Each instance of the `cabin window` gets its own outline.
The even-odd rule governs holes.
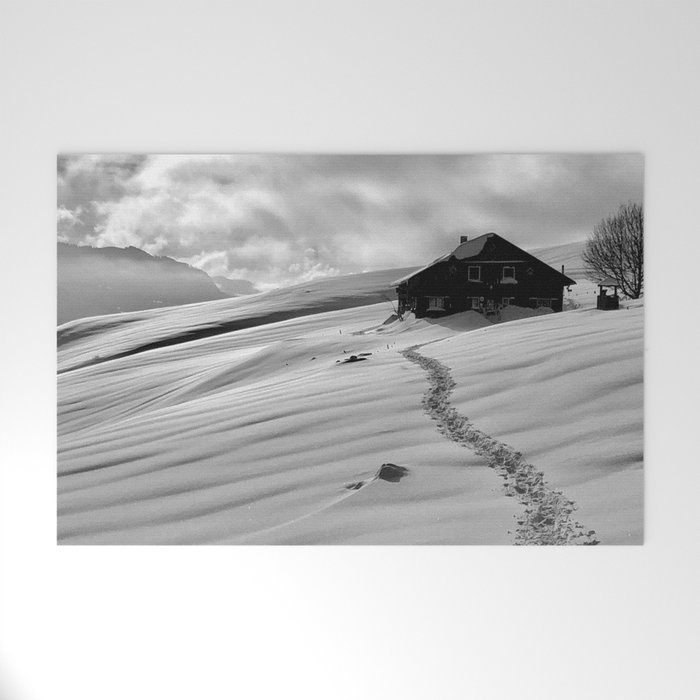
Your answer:
[[[530,306],[533,308],[541,308],[543,307],[548,308],[552,308],[553,304],[557,299],[545,298],[530,298]]]
[[[502,306],[505,307],[515,303],[515,298],[511,297],[503,297],[502,300]]]
[[[444,310],[445,306],[445,297],[428,297],[428,311],[435,310]]]
[[[504,266],[503,269],[503,279],[515,279],[515,267],[513,266]]]
[[[480,306],[480,302],[479,297],[468,297],[469,307],[474,310],[478,310]]]
[[[468,266],[468,281],[480,281],[480,266]]]

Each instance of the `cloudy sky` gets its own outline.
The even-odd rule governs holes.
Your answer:
[[[567,155],[354,156],[254,155],[65,155],[58,158],[58,238],[67,243],[97,246],[135,246],[155,255],[166,255],[204,269],[210,274],[251,280],[264,290],[324,276],[424,264],[458,245],[460,235],[476,236],[493,230],[526,249],[585,239],[597,221],[615,211],[621,203],[643,200],[643,158],[638,155]]]

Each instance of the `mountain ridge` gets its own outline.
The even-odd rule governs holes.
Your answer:
[[[138,248],[131,246],[125,248],[80,246],[57,242],[57,280],[58,298],[57,319],[59,324],[81,318],[227,298],[227,294],[220,290],[206,272],[166,256],[154,256]]]

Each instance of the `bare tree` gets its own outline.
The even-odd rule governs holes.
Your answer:
[[[632,299],[639,298],[643,293],[643,207],[635,203],[629,203],[620,207],[617,213],[602,220],[594,227],[593,233],[587,241],[582,256],[588,272],[598,278],[612,277],[617,281],[623,294]]]

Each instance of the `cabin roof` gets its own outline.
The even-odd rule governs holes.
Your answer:
[[[404,282],[426,270],[438,263],[450,260],[453,257],[459,260],[467,260],[478,256],[483,250],[484,246],[489,239],[494,238],[499,238],[505,241],[503,238],[492,232],[477,237],[471,240],[462,243],[449,253],[439,257],[428,264],[408,274],[393,282],[392,285],[398,285]],[[545,265],[555,272],[563,277],[566,281],[566,285],[576,284],[575,280],[568,277],[532,255],[523,251],[528,257],[537,259],[541,264]],[[520,262],[518,261],[493,261],[490,260],[482,262]],[[521,249],[508,241],[506,241],[519,250]]]
[[[619,282],[614,278],[610,276],[608,276],[602,280],[597,283],[600,286],[620,286]]]
[[[482,252],[485,244],[489,238],[496,236],[494,233],[489,233],[467,241],[462,243],[444,258],[448,259],[454,256],[455,257],[460,260],[472,258]]]
[[[407,280],[425,270],[440,262],[448,260],[454,256],[458,259],[463,260],[476,256],[481,252],[488,238],[497,234],[488,233],[461,244],[451,252],[437,258],[428,264],[409,274],[393,282],[392,285],[397,285]]]

